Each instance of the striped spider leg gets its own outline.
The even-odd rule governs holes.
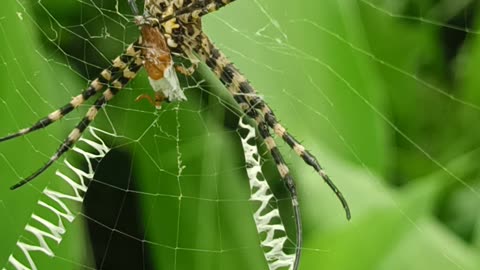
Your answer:
[[[149,78],[150,83],[155,93],[155,103],[156,107],[160,107],[161,103],[165,98],[168,101],[180,101],[186,99],[179,85],[178,79],[175,72],[172,67],[173,63],[168,47],[165,42],[164,36],[160,32],[158,28],[158,22],[155,24],[146,17],[136,16],[136,23],[140,26],[141,34],[137,41],[129,45],[125,53],[115,59],[112,65],[101,72],[99,77],[92,82],[90,86],[79,95],[75,97],[67,104],[40,120],[31,127],[23,129],[16,133],[0,138],[0,142],[15,138],[46,127],[55,122],[78,107],[91,97],[100,92],[105,84],[109,86],[90,108],[86,115],[72,131],[47,163],[31,175],[12,186],[11,189],[16,189],[33,180],[47,169],[65,153],[72,148],[85,130],[95,118],[99,111],[121,90],[134,78],[142,66],[145,65]],[[138,16],[138,9],[132,5],[133,12]]]
[[[336,195],[344,208],[347,219],[351,218],[350,210],[345,198],[319,164],[315,157],[302,146],[277,120],[273,112],[258,94],[248,81],[225,55],[218,49],[214,45],[204,33],[201,28],[201,16],[218,9],[213,7],[210,11],[203,7],[161,23],[167,43],[173,51],[178,53],[191,61],[194,67],[197,61],[196,54],[200,57],[225,86],[244,112],[251,118],[256,121],[259,132],[274,160],[280,175],[290,193],[295,216],[297,245],[294,269],[298,269],[302,243],[302,227],[295,183],[283,158],[271,134],[270,130],[285,141],[304,162],[313,167]],[[209,4],[223,2],[223,6],[234,1],[221,1],[209,0]],[[179,15],[182,9],[170,11]],[[151,7],[145,6],[151,10],[159,7]],[[162,22],[163,16],[158,18]]]
[[[14,190],[24,185],[33,180],[47,169],[65,153],[72,148],[74,144],[78,141],[84,131],[95,118],[99,111],[109,101],[134,78],[141,67],[143,63],[140,57],[140,46],[138,42],[129,45],[124,55],[115,59],[112,66],[102,71],[99,77],[92,82],[90,86],[78,96],[73,98],[71,102],[42,119],[29,128],[23,129],[17,133],[4,137],[0,141],[2,141],[27,134],[30,132],[43,128],[58,120],[79,106],[102,89],[104,84],[108,84],[107,88],[99,98],[94,103],[90,108],[84,117],[71,132],[57,150],[51,157],[48,162],[35,172],[26,178],[13,185],[10,189]],[[123,60],[128,58],[128,62]]]
[[[303,244],[303,232],[301,218],[301,214],[299,206],[296,186],[282,155],[277,146],[271,134],[269,127],[265,121],[262,114],[256,109],[255,104],[252,104],[252,93],[244,93],[240,90],[243,86],[242,82],[248,82],[226,57],[211,43],[206,35],[202,34],[200,37],[202,46],[200,54],[203,60],[224,85],[246,115],[256,121],[259,133],[266,145],[277,167],[279,173],[290,194],[296,227],[296,242],[295,259],[293,269],[298,269],[301,256],[301,248]]]
[[[57,121],[81,105],[91,97],[95,95],[101,91],[105,85],[109,84],[114,80],[120,76],[122,71],[133,61],[137,54],[138,49],[135,49],[132,43],[123,54],[116,58],[110,66],[102,71],[99,76],[91,82],[89,87],[80,94],[76,96],[68,103],[57,110],[51,113],[46,117],[42,118],[29,128],[22,129],[16,133],[0,138],[0,142],[6,141],[14,138],[19,137],[40,129],[44,128]]]
[[[103,92],[103,96],[97,100],[77,126],[72,131],[54,154],[45,165],[26,178],[15,184],[10,189],[16,189],[33,180],[47,169],[66,152],[69,150],[80,137],[82,133],[95,117],[99,109],[132,79],[138,71],[142,64],[139,59],[140,49],[138,41],[129,45],[124,53],[115,59],[110,67],[103,70],[98,77],[92,81],[89,87],[80,94],[73,98],[70,102],[36,122],[35,124],[28,128],[24,128],[16,133],[0,138],[0,142],[5,141],[28,134],[32,132],[46,127],[59,120],[89,99],[101,91],[105,85],[111,85]]]
[[[202,49],[203,53],[199,53],[203,60],[218,77],[234,97],[240,95],[245,97],[246,104],[239,103],[244,109],[261,111],[261,116],[257,116],[253,118],[259,126],[266,123],[270,129],[293,149],[296,154],[303,159],[305,163],[314,168],[336,195],[341,203],[345,211],[347,219],[351,218],[350,210],[348,204],[340,191],[319,164],[315,157],[289,133],[286,130],[277,120],[273,112],[266,103],[257,93],[253,87],[234,65],[209,39],[204,33],[199,38],[202,45]],[[285,163],[275,159],[279,172],[283,178],[288,174],[289,170]],[[276,151],[276,148],[273,141],[266,141],[268,147]],[[290,187],[288,180],[286,185]],[[272,152],[272,156],[275,157]]]
[[[290,134],[286,130],[277,120],[273,112],[266,103],[257,93],[248,81],[239,71],[234,65],[209,39],[204,33],[197,37],[198,43],[202,46],[199,50],[200,57],[225,86],[245,113],[256,122],[259,132],[275,162],[280,175],[290,193],[294,212],[297,230],[296,232],[297,242],[296,256],[294,265],[294,269],[298,269],[301,254],[302,240],[302,227],[295,183],[283,158],[283,157],[270,133],[270,129],[293,149],[295,153],[303,159],[305,163],[313,167],[336,195],[344,208],[347,219],[352,218],[348,204],[343,195],[323,169],[313,155]]]
[[[293,149],[295,153],[303,159],[305,163],[314,168],[314,169],[334,192],[341,203],[345,211],[347,219],[351,218],[350,209],[343,195],[320,165],[315,157],[297,140],[279,123],[274,113],[265,101],[259,96],[254,88],[227,57],[212,43],[206,34],[202,32],[200,18],[195,18],[190,15],[188,16],[179,18],[178,23],[182,24],[185,29],[187,39],[184,40],[189,46],[182,46],[182,49],[192,48],[215,74],[226,87],[245,112],[256,110],[260,111],[262,115],[261,117],[256,114],[251,116],[257,123],[258,125],[266,123],[270,129]],[[288,174],[288,169],[284,162],[277,162],[277,166],[282,177]],[[210,0],[209,3],[223,3],[216,8],[209,12],[211,12],[232,2],[227,0]],[[272,150],[277,148],[271,143]],[[237,98],[240,95],[245,97],[242,99]],[[272,156],[279,156],[272,153]],[[184,52],[188,55],[192,53]]]
[[[207,60],[207,64],[222,82],[239,105],[245,114],[256,121],[259,133],[265,143],[277,166],[277,169],[281,176],[284,183],[289,191],[292,203],[296,228],[296,244],[294,268],[292,269],[298,269],[301,255],[301,248],[303,244],[303,234],[301,214],[299,206],[297,192],[294,180],[290,173],[282,155],[275,143],[268,126],[265,122],[261,114],[250,103],[246,95],[239,93],[231,83],[234,77],[221,77],[216,71],[214,67],[215,63]]]
[[[16,133],[0,139],[0,142],[24,135],[36,130],[43,128],[58,120],[82,104],[89,98],[98,93],[105,84],[109,86],[90,108],[86,115],[72,131],[54,154],[45,165],[29,176],[11,187],[12,190],[20,187],[33,180],[47,169],[66,152],[71,149],[81,136],[84,131],[95,118],[99,111],[121,90],[134,78],[143,65],[146,67],[150,82],[156,94],[156,105],[160,106],[161,101],[165,99],[172,101],[182,100],[186,99],[179,85],[178,79],[172,67],[172,61],[163,36],[158,30],[158,27],[150,25],[143,17],[137,15],[136,22],[140,27],[141,35],[137,41],[129,46],[124,54],[116,58],[110,67],[101,72],[100,76],[91,83],[90,87],[77,96],[73,98],[71,102],[50,114],[36,123],[32,127],[23,129]]]
[[[237,0],[145,0],[145,7],[149,14],[158,19],[160,23],[162,23],[170,20],[176,18],[183,16],[185,21],[191,21],[205,15],[215,11]],[[134,0],[128,0],[131,1],[136,1]]]

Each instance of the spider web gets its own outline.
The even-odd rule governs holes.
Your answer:
[[[204,19],[204,30],[238,66],[275,111],[281,121],[320,161],[348,199],[353,212],[353,221],[347,222],[335,197],[314,172],[277,139],[297,182],[305,230],[301,269],[423,269],[427,266],[437,269],[478,269],[478,210],[479,199],[477,154],[479,109],[476,87],[475,63],[479,28],[473,15],[478,8],[470,1],[353,1],[304,1],[300,4],[268,0],[239,1]],[[159,112],[146,102],[133,102],[139,94],[152,93],[144,71],[103,110],[79,147],[106,157],[92,157],[91,171],[80,151],[67,154],[66,159],[73,167],[95,174],[81,205],[69,205],[75,221],[62,223],[67,230],[49,240],[61,238],[61,244],[50,244],[50,257],[38,252],[31,258],[39,269],[268,269],[261,243],[266,234],[258,234],[254,218],[258,203],[251,200],[246,162],[241,142],[245,131],[239,128],[239,111],[227,93],[204,66],[194,77],[181,78],[189,101],[178,104],[165,104]],[[7,134],[24,127],[54,110],[77,94],[139,34],[125,1],[102,0],[32,1],[8,0],[0,14],[2,87],[0,91],[1,134]],[[25,226],[39,221],[31,216],[48,212],[37,203],[45,197],[44,187],[63,192],[68,190],[55,173],[69,171],[69,165],[62,160],[29,186],[13,192],[8,190],[9,186],[44,163],[87,110],[87,104],[46,130],[0,145],[0,209],[1,233],[0,260],[5,269],[13,269],[7,258],[18,253],[16,243],[39,244]],[[285,252],[292,253],[295,247],[295,231],[290,199],[270,159],[263,159],[262,169],[273,191],[272,209],[279,209],[287,233]],[[437,37],[462,35],[464,43],[451,45],[443,56]],[[258,140],[259,150],[264,158],[268,157],[266,147]],[[51,215],[46,218],[55,225],[58,217]],[[76,177],[71,168],[68,177]]]

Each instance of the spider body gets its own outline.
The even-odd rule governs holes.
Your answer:
[[[144,16],[138,16],[138,10],[134,0],[128,0],[136,17],[136,21],[141,33],[137,41],[130,45],[124,53],[113,61],[112,65],[101,72],[98,78],[94,79],[86,90],[59,109],[53,112],[30,127],[0,139],[0,142],[24,135],[47,126],[69,113],[106,87],[107,88],[90,108],[85,116],[62,143],[57,151],[44,166],[30,176],[15,184],[11,189],[16,189],[32,180],[44,171],[75,144],[86,128],[95,118],[99,110],[117,94],[127,83],[133,79],[142,66],[146,69],[152,88],[156,93],[155,104],[158,108],[164,98],[170,101],[181,101],[186,99],[180,86],[174,69],[186,75],[192,75],[200,61],[204,62],[225,86],[243,112],[255,121],[260,134],[275,162],[279,173],[291,196],[296,225],[296,257],[294,269],[298,269],[302,240],[302,227],[295,183],[271,133],[282,139],[307,164],[313,168],[334,192],[342,204],[348,220],[350,217],[350,211],[347,202],[313,155],[309,152],[280,124],[271,108],[257,93],[255,89],[226,56],[219,50],[202,30],[201,17],[231,3],[236,0],[145,0]],[[191,67],[175,66],[172,54],[190,60]]]
[[[187,100],[180,85],[173,63],[172,55],[164,37],[158,27],[153,26],[150,20],[141,16],[137,16],[135,20],[140,29],[141,34],[139,41],[142,46],[141,49],[141,57],[143,60],[143,64],[147,73],[150,84],[155,92],[155,99],[154,103],[148,95],[141,95],[136,99],[146,98],[150,100],[150,102],[154,104],[157,109],[161,109],[161,103],[165,100],[171,102]]]

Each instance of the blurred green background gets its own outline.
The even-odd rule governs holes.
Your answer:
[[[204,19],[204,30],[237,65],[272,107],[283,124],[317,157],[349,201],[353,217],[348,223],[335,196],[314,172],[285,145],[277,140],[296,180],[304,223],[304,249],[300,269],[480,269],[480,204],[479,169],[480,77],[478,73],[480,58],[480,5],[476,1],[432,0],[305,0],[301,1],[239,0],[230,6]],[[55,257],[34,256],[39,269],[266,269],[253,220],[244,160],[237,132],[238,111],[231,98],[203,65],[193,78],[181,78],[189,101],[179,104],[167,104],[158,112],[147,102],[134,103],[136,96],[151,91],[143,71],[99,116],[94,125],[117,135],[103,137],[113,149],[100,163],[75,223],[66,225],[67,231],[60,246],[53,244]],[[0,134],[8,134],[33,123],[65,103],[87,86],[90,81],[139,34],[125,0],[59,1],[5,0],[0,11]],[[4,267],[18,240],[34,241],[22,232],[29,220],[44,187],[59,185],[54,170],[65,167],[59,162],[30,185],[16,191],[8,190],[11,185],[43,164],[88,109],[87,104],[50,128],[0,145],[0,266]],[[288,195],[264,146],[259,142],[265,159],[264,170],[277,198],[289,235],[293,242],[295,233]]]

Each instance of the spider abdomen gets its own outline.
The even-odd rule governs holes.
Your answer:
[[[158,28],[144,23],[141,27],[141,42],[142,48],[141,53],[144,63],[144,67],[147,72],[150,84],[155,92],[160,92],[159,94],[163,95],[163,98],[173,102],[186,100],[186,98],[181,87],[176,73],[174,69],[172,57],[164,37]],[[160,107],[160,104],[156,104],[156,107]]]

